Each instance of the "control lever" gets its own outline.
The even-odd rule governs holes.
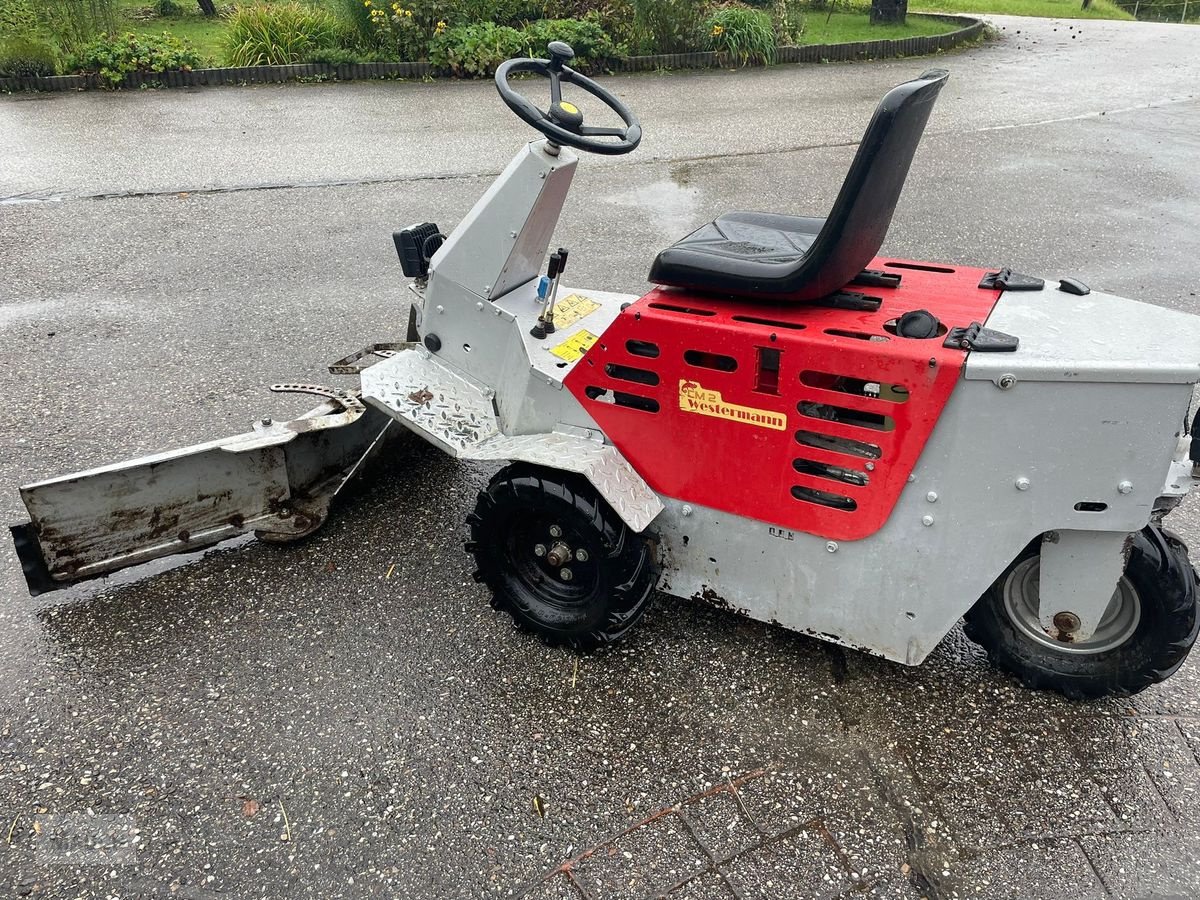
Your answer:
[[[549,299],[549,308],[546,318],[547,333],[552,333],[555,329],[553,320],[557,293],[560,278],[565,271],[568,255],[568,250],[561,247],[557,251],[559,260],[557,277],[554,278],[548,293]]]
[[[552,311],[553,297],[557,287],[557,282],[562,260],[559,251],[550,255],[547,275],[548,283],[543,300],[543,305],[537,321],[529,333],[536,339],[544,339],[546,335],[554,331],[553,323],[549,317]]]

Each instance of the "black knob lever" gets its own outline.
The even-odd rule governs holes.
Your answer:
[[[548,46],[548,50],[550,54],[550,67],[553,72],[561,72],[563,65],[573,59],[575,54],[570,45],[562,41],[551,41]]]

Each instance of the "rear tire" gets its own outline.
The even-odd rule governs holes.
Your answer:
[[[1187,548],[1176,536],[1151,525],[1134,535],[1128,564],[1096,635],[1080,644],[1058,644],[1029,618],[1037,608],[1036,589],[1040,542],[1034,542],[997,580],[965,616],[965,635],[985,648],[992,662],[1017,676],[1029,688],[1055,690],[1075,700],[1134,694],[1171,676],[1184,662],[1200,631],[1200,618],[1197,614],[1197,576],[1188,559]]]
[[[509,613],[517,625],[540,636],[549,643],[585,651],[621,639],[649,608],[658,573],[646,538],[631,531],[583,477],[518,463],[501,470],[478,497],[475,511],[468,517],[470,540],[465,547],[474,555],[478,567],[474,577],[493,591],[492,607]]]

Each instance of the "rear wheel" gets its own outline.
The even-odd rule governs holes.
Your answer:
[[[1152,526],[1134,535],[1127,565],[1095,633],[1085,641],[1064,643],[1041,627],[1039,616],[1040,543],[1036,542],[1009,567],[965,616],[966,636],[984,647],[993,662],[1016,675],[1030,688],[1055,690],[1077,700],[1136,693],[1170,676],[1181,666],[1196,639],[1200,621],[1197,612],[1197,576],[1188,559],[1186,546],[1174,535]]]
[[[486,584],[493,591],[492,607],[508,612],[519,626],[538,634],[549,643],[585,650],[621,639],[647,610],[658,575],[646,538],[631,531],[582,476],[518,464],[501,470],[478,497],[475,510],[468,518],[470,537],[467,547],[477,562],[476,580]]]

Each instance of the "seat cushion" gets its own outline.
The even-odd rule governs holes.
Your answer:
[[[792,271],[808,252],[824,223],[824,219],[751,212],[733,212],[724,215],[694,232],[660,253],[651,269],[650,280],[659,284],[708,290],[742,292],[773,281]]]

